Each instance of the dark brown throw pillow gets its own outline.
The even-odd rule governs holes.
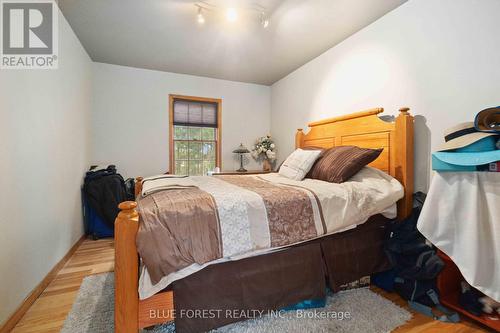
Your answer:
[[[340,183],[344,182],[357,173],[365,166],[375,160],[381,153],[383,149],[370,149],[353,146],[341,146],[327,149],[316,162],[309,172],[305,177],[309,178],[327,181],[329,182]]]

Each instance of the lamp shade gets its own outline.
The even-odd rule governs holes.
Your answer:
[[[233,153],[242,154],[246,153],[250,153],[250,151],[241,143],[237,149],[233,150]]]

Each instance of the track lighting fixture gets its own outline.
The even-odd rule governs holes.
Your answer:
[[[239,14],[237,9],[233,7],[227,8],[225,9],[213,4],[212,4],[210,0],[199,0],[194,4],[197,8],[197,21],[200,25],[205,23],[205,18],[204,14],[212,12],[221,12],[225,11],[225,17],[227,21],[233,23],[237,21]],[[264,28],[268,28],[270,21],[269,16],[267,15],[265,7],[257,4],[253,4],[252,6],[241,8],[244,13],[255,17],[255,14],[257,14],[259,18],[260,25]]]
[[[269,20],[265,13],[263,11],[261,14],[261,26],[262,24],[263,28],[267,28],[269,24]]]
[[[198,6],[198,10],[197,19],[198,23],[201,24],[205,23],[205,19],[202,12],[202,7],[200,6]]]

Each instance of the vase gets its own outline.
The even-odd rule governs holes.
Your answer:
[[[264,159],[263,162],[263,171],[267,172],[271,171],[272,167],[270,161],[268,159]]]

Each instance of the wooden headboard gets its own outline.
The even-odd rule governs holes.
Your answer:
[[[332,147],[352,145],[367,148],[384,148],[381,154],[370,166],[382,170],[397,179],[404,187],[405,195],[398,203],[398,219],[406,218],[412,211],[412,195],[414,187],[414,135],[413,118],[409,112],[409,108],[400,108],[400,113],[394,122],[387,122],[380,119],[377,115],[383,112],[384,108],[375,108],[368,110],[314,122],[308,124],[309,131],[306,135],[301,128],[297,130],[295,144],[297,148],[312,146],[328,148]]]

